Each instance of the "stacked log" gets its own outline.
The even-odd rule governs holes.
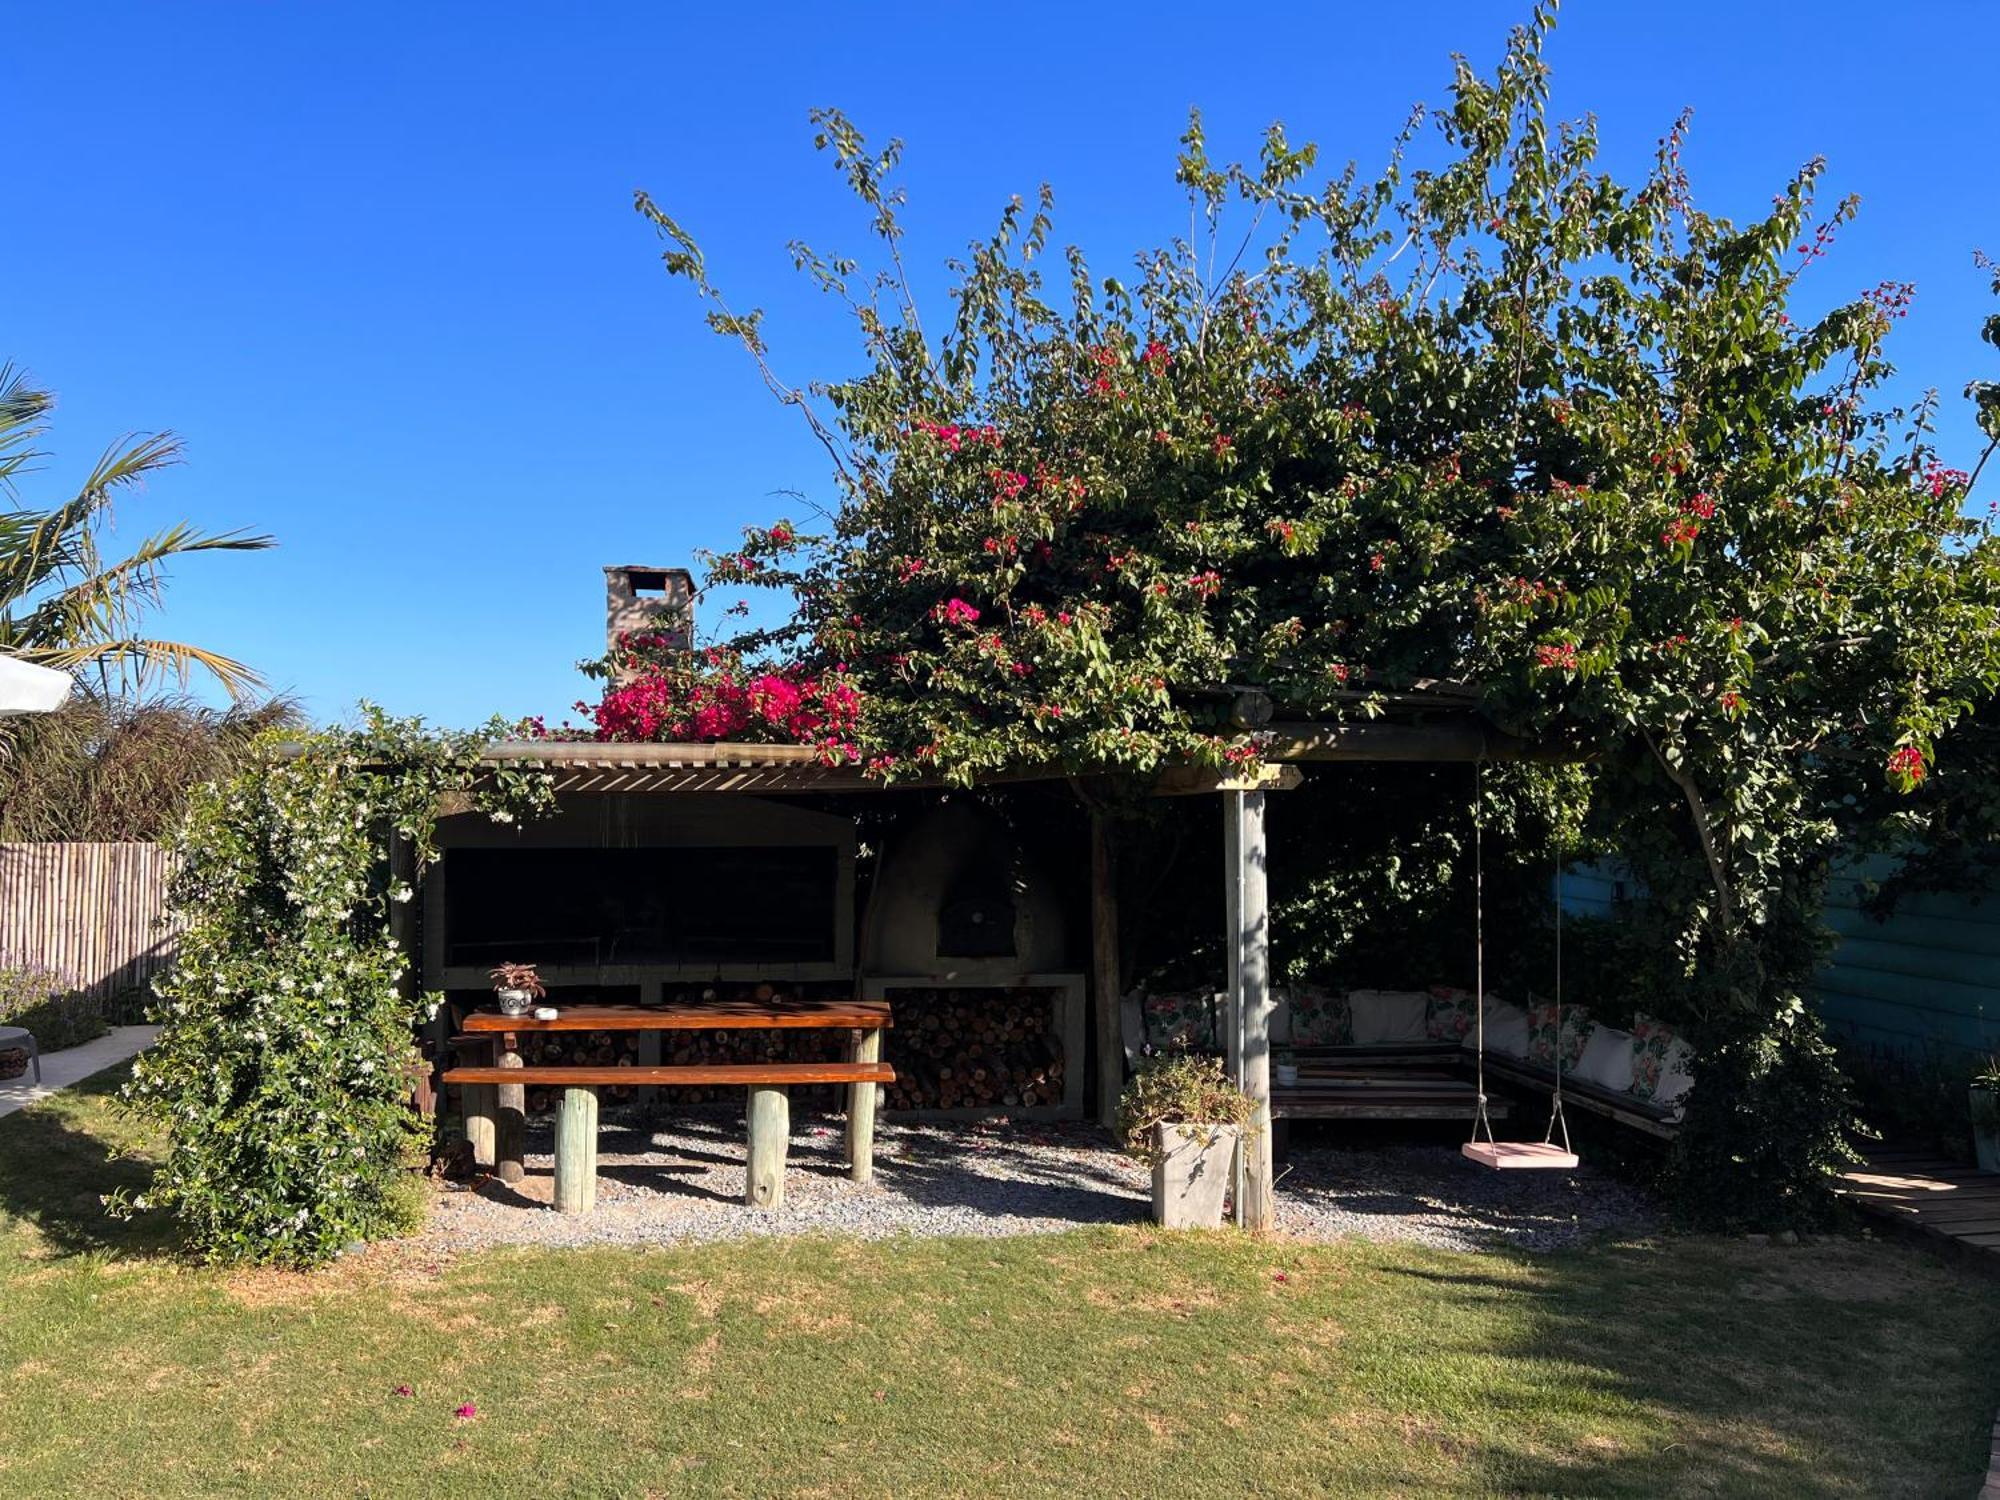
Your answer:
[[[530,1032],[521,1034],[521,1055],[526,1066],[637,1066],[640,1041],[638,1032]],[[526,1089],[525,1110],[533,1115],[555,1108],[564,1092],[560,1088],[530,1087]],[[621,1085],[603,1089],[601,1097],[606,1103],[632,1099],[633,1088]]]
[[[1043,989],[957,988],[897,989],[892,996],[895,1023],[887,1038],[886,1057],[897,1069],[897,1082],[888,1088],[886,1104],[890,1110],[995,1109],[1056,1105],[1062,1101],[1065,1058],[1056,1028],[1053,993]]]

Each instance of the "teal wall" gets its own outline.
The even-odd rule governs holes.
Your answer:
[[[1816,980],[1816,995],[1831,1032],[1874,1056],[1952,1060],[1953,1056],[2000,1052],[2000,892],[1987,894],[1982,902],[1958,894],[1905,897],[1887,922],[1874,921],[1858,908],[1858,875],[1883,873],[1889,864],[1878,860],[1832,882],[1825,918],[1840,941]]]
[[[1860,909],[1858,888],[1863,877],[1879,878],[1894,866],[1886,859],[1876,859],[1832,881],[1825,920],[1839,941],[1814,983],[1815,998],[1833,1036],[1850,1042],[1871,1057],[1948,1061],[2000,1052],[2000,890],[1977,900],[1959,894],[1906,897],[1886,922],[1875,921]],[[1615,865],[1594,865],[1565,871],[1559,889],[1565,911],[1596,916],[1614,916],[1620,899],[1639,893],[1636,882],[1621,881]]]

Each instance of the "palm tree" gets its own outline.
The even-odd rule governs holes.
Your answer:
[[[0,653],[51,668],[94,670],[100,690],[144,687],[165,674],[184,687],[197,669],[211,676],[237,701],[261,683],[244,663],[196,645],[153,637],[141,632],[143,617],[160,603],[166,563],[173,558],[202,551],[256,550],[274,545],[273,537],[237,531],[210,535],[178,522],[148,537],[122,560],[106,561],[99,540],[117,493],[181,459],[181,444],[173,435],[164,433],[131,436],[106,452],[75,497],[50,509],[0,508]],[[17,504],[16,477],[30,470],[43,455],[34,445],[46,431],[54,396],[29,384],[25,372],[0,364],[0,504]]]

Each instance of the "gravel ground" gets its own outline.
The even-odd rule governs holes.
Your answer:
[[[859,1186],[845,1177],[840,1119],[795,1118],[782,1210],[762,1214],[743,1205],[744,1135],[740,1114],[677,1118],[649,1132],[637,1123],[607,1118],[601,1130],[597,1207],[587,1216],[552,1213],[549,1129],[530,1125],[525,1180],[511,1188],[492,1179],[446,1187],[421,1238],[427,1248],[444,1253],[506,1244],[573,1245],[715,1240],[758,1234],[817,1232],[859,1237],[1002,1235],[1055,1232],[1087,1224],[1146,1221],[1150,1175],[1093,1126],[990,1122],[926,1126],[883,1122],[878,1131],[875,1182]],[[1279,1182],[1279,1228],[1302,1238],[1327,1239],[1349,1234],[1457,1249],[1556,1248],[1607,1232],[1644,1232],[1653,1222],[1642,1198],[1600,1173],[1486,1172],[1460,1159],[1454,1146],[1406,1145],[1353,1149],[1301,1144]]]

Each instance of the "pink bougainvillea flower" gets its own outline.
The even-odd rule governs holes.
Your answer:
[[[412,1397],[414,1393],[413,1388],[405,1382],[394,1387],[392,1394],[398,1397]]]
[[[453,1413],[456,1418],[462,1420],[470,1420],[477,1417],[478,1411],[476,1404],[471,1402],[466,1402],[457,1407]]]

